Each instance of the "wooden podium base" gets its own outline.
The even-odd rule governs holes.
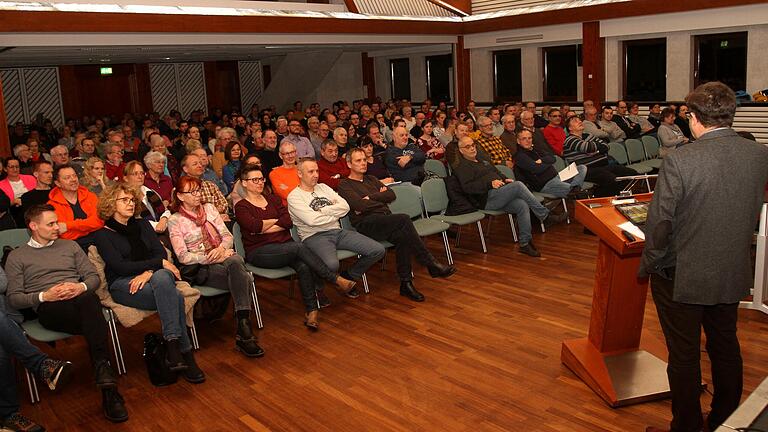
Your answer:
[[[589,342],[588,338],[563,341],[560,360],[612,407],[618,407],[668,397],[670,393],[666,371],[667,363],[645,350],[635,350],[614,354],[607,354],[601,353]]]

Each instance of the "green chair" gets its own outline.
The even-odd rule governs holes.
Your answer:
[[[559,200],[559,198],[553,196],[548,194],[544,194],[535,191],[531,191],[532,195],[542,204],[549,200]],[[504,165],[496,165],[495,167],[507,178],[515,180],[516,178],[513,169]],[[546,228],[544,222],[540,220],[540,227],[542,232],[546,232]],[[562,204],[567,213],[567,208],[563,199]]]
[[[628,159],[628,163],[627,167],[633,169],[642,175],[652,171],[653,167],[644,162],[645,154],[642,141],[635,139],[627,139],[624,143],[627,153]]]
[[[460,237],[461,227],[465,225],[476,224],[480,237],[483,252],[487,254],[487,248],[481,222],[485,217],[484,213],[477,211],[459,215],[445,215],[449,203],[449,199],[446,191],[445,182],[441,179],[430,179],[423,182],[421,186],[421,191],[424,208],[427,216],[431,219],[436,219],[445,223],[456,225],[460,228],[457,234],[457,245]],[[437,213],[434,216],[428,216],[433,213]]]
[[[660,146],[658,140],[653,136],[647,135],[643,135],[641,139],[647,158],[645,163],[651,166],[656,169],[660,169],[663,160],[659,158],[659,148]]]
[[[443,163],[437,160],[433,159],[427,159],[424,166],[424,170],[435,174],[442,178],[446,177],[448,175],[446,167]]]
[[[437,219],[429,219],[423,217],[423,210],[421,202],[420,190],[416,187],[410,184],[402,184],[391,188],[396,195],[396,199],[388,205],[392,213],[408,215],[412,220],[415,228],[420,237],[424,237],[437,234],[442,234],[446,254],[449,264],[453,264],[453,260],[448,240],[447,233],[450,225]]]

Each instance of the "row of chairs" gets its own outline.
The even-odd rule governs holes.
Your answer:
[[[627,139],[623,143],[615,142],[609,143],[609,154],[619,163],[633,169],[641,174],[646,174],[659,169],[663,160],[659,158],[659,143],[656,137],[649,135],[645,135],[638,139]]]

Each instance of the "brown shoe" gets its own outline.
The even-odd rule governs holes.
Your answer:
[[[318,310],[313,310],[305,314],[304,325],[310,330],[314,332],[319,329],[318,318]]]
[[[346,295],[350,291],[356,286],[356,281],[350,280],[345,278],[341,276],[337,276],[335,285],[340,292]]]

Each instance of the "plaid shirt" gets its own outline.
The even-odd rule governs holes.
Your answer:
[[[202,203],[209,203],[214,205],[220,214],[227,214],[228,210],[228,202],[217,186],[212,182],[206,180],[202,180],[202,184],[201,199]]]
[[[487,153],[493,165],[502,165],[509,160],[515,160],[508,148],[503,143],[500,137],[494,136],[488,138],[482,135],[474,143]]]

